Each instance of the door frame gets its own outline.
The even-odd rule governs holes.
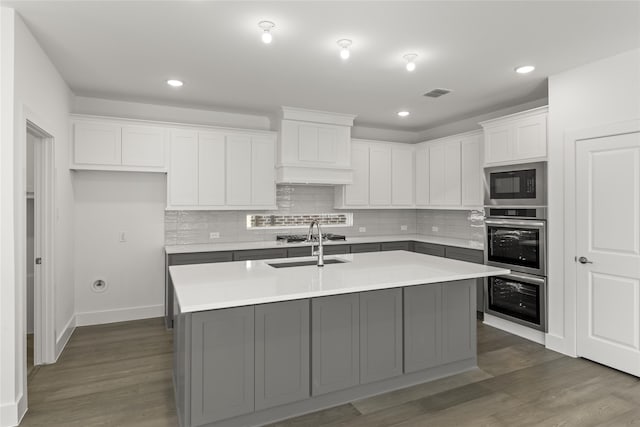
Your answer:
[[[578,288],[577,284],[578,266],[575,257],[578,256],[577,249],[577,225],[575,219],[577,214],[576,179],[576,155],[578,144],[582,141],[617,135],[640,132],[640,119],[616,122],[565,133],[564,144],[564,179],[565,183],[564,225],[564,292],[565,300],[564,304],[565,334],[571,333],[572,337],[568,345],[570,353],[580,357],[577,335],[577,306]]]
[[[53,136],[46,131],[29,118],[25,119],[25,152],[27,132],[37,136],[38,140],[34,145],[34,171],[34,257],[40,257],[43,261],[39,268],[34,269],[34,365],[54,363],[56,359],[56,346],[54,304],[54,271],[55,205],[55,146]],[[27,313],[25,300],[24,314]]]

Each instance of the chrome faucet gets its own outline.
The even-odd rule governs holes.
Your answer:
[[[324,262],[323,255],[324,257],[323,246],[323,237],[320,224],[318,220],[313,220],[309,227],[307,238],[307,242],[311,242],[311,256],[318,256],[317,267],[324,267]],[[317,252],[314,248],[315,246],[315,240],[312,235],[314,224],[317,228],[318,232],[317,236],[318,244],[318,248]]]

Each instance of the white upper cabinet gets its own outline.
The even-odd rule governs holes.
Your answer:
[[[414,208],[414,146],[405,144],[360,140],[353,140],[351,154],[353,170],[353,183],[336,187],[335,194],[335,207],[340,208]]]
[[[476,131],[421,143],[416,145],[415,154],[415,206],[419,208],[452,209],[478,208],[482,206],[482,132]]]
[[[168,209],[201,210],[256,209],[276,209],[274,176],[275,156],[275,136],[271,134],[257,134],[220,130],[220,132],[172,130],[170,143],[171,160],[168,175]]]
[[[70,164],[71,169],[107,170],[114,171],[166,172],[166,159],[167,131],[161,126],[155,126],[131,120],[81,116],[72,116],[73,140],[72,158]]]
[[[512,164],[546,160],[547,154],[547,107],[538,108],[496,119],[480,122],[484,130],[484,165]]]
[[[339,184],[352,183],[353,178],[351,160],[351,129],[355,115],[332,113],[288,107],[282,107],[282,113],[277,151],[276,179],[277,183],[300,183]]]

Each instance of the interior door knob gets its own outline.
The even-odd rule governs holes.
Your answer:
[[[582,256],[578,258],[578,261],[582,264],[592,264],[593,262],[588,260],[588,258]]]

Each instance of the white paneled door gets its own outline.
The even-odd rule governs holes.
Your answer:
[[[577,317],[577,347],[578,355],[635,375],[640,377],[640,132],[635,132],[576,141],[576,173]]]

